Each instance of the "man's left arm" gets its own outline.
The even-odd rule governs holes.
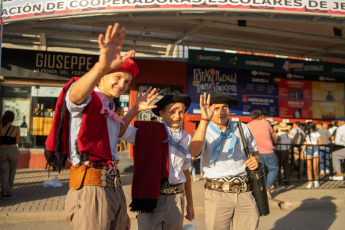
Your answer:
[[[155,95],[156,88],[154,88],[151,92],[152,87],[149,87],[146,93],[144,94],[142,93],[143,89],[144,88],[140,87],[139,94],[135,104],[123,118],[124,124],[121,124],[120,131],[118,137],[121,137],[125,132],[127,128],[132,120],[139,112],[152,109],[158,107],[155,105],[150,105],[151,102],[155,99],[156,99],[159,94],[157,92]]]

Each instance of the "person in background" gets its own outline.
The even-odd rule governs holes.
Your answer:
[[[277,142],[277,146],[276,150],[277,152],[278,150],[281,161],[280,160],[282,168],[283,166],[284,172],[284,178],[288,180],[290,171],[289,168],[289,163],[290,149],[289,147],[291,140],[288,135],[289,132],[291,128],[291,126],[286,124],[285,122],[280,122],[278,126],[278,130],[277,137],[278,141]]]
[[[270,125],[267,121],[262,119],[262,114],[260,110],[253,110],[251,113],[252,121],[247,124],[247,125],[255,140],[260,154],[260,161],[264,166],[267,178],[267,184],[266,182],[267,188],[268,196],[271,197],[271,188],[274,183],[279,171],[278,159],[274,151],[274,146],[276,142],[272,127]]]
[[[329,146],[325,146],[325,145],[329,145],[331,140],[331,135],[328,130],[328,126],[325,122],[323,125],[321,122],[317,122],[316,124],[316,128],[320,134],[321,136],[321,141],[323,146],[319,146],[320,150],[320,176],[322,177],[326,175],[324,174],[329,174],[330,172],[330,150]],[[325,158],[325,163],[324,161]]]
[[[338,127],[338,121],[334,121],[331,127],[328,129],[331,135],[331,143],[334,143],[336,131]]]
[[[341,167],[341,160],[345,159],[345,116],[342,116],[337,118],[339,128],[336,130],[336,134],[334,142],[335,146],[337,150],[333,152],[332,153],[332,160],[333,170],[336,174],[329,179],[333,180],[344,180],[344,176]]]
[[[301,152],[301,159],[305,159],[307,162],[307,177],[309,182],[308,183],[306,187],[306,188],[310,189],[314,187],[319,189],[320,185],[318,180],[319,178],[319,150],[318,145],[322,144],[321,137],[321,136],[317,130],[314,123],[310,122],[306,124],[306,138],[303,146]],[[312,171],[314,174],[314,184],[312,181]]]
[[[12,190],[14,182],[16,171],[20,153],[16,145],[20,143],[20,131],[18,126],[13,126],[12,124],[14,120],[15,116],[12,111],[6,111],[2,117],[1,121],[0,136],[0,175],[1,191],[2,199],[10,199],[15,197],[11,190]]]

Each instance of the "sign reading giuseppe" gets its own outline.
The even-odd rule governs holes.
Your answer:
[[[20,76],[43,77],[55,77],[60,76],[69,78],[73,76],[81,76],[88,72],[98,60],[98,56],[94,55],[88,55],[68,53],[51,52],[39,51],[25,50],[9,49],[2,49],[4,58],[6,57],[3,61],[1,68],[2,75],[7,76]],[[26,57],[22,59],[17,57]]]
[[[84,12],[121,10],[125,11],[132,10],[148,10],[161,8],[163,10],[176,8],[181,9],[196,10],[201,9],[203,10],[208,9],[213,10],[218,9],[231,11],[232,9],[237,10],[241,9],[245,10],[262,11],[272,11],[298,13],[311,14],[324,14],[345,15],[345,2],[342,0],[54,0],[33,0],[29,1],[17,0],[4,0],[4,6],[2,14],[5,20],[14,19],[20,19],[28,17],[49,16],[60,14],[75,14]]]

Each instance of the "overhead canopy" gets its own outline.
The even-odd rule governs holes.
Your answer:
[[[87,52],[99,52],[97,38],[99,33],[104,33],[107,25],[119,22],[121,26],[126,28],[126,39],[123,50],[136,49],[137,55],[141,54],[165,57],[185,57],[187,47],[196,47],[220,49],[225,51],[232,50],[256,53],[261,53],[345,62],[345,41],[342,29],[345,24],[345,3],[341,0],[188,0],[66,0],[56,1],[34,0],[29,3],[17,0],[4,2],[3,16],[4,20],[3,37],[3,47],[14,48],[27,48],[56,51]]]

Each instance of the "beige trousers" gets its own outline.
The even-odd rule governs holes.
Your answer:
[[[103,230],[125,230],[127,225],[127,209],[125,196],[121,186],[117,189],[110,187],[88,186],[83,186],[81,189],[77,190],[70,189],[65,200],[65,211],[67,215],[67,219],[70,221],[70,225],[73,230],[88,230],[92,229]]]
[[[251,230],[258,229],[259,219],[260,215],[257,207],[256,202],[251,192],[239,193],[226,193],[213,190],[205,189],[205,221],[207,230],[227,230],[231,229],[236,230]]]
[[[153,213],[138,213],[137,217],[138,225],[138,230],[181,230],[182,228],[184,217],[184,210],[185,204],[184,197],[184,193],[173,195],[159,195],[158,203],[156,208],[155,208]]]
[[[0,174],[1,192],[4,193],[10,191],[13,187],[16,171],[20,153],[17,147],[3,147],[5,148],[0,148]]]

